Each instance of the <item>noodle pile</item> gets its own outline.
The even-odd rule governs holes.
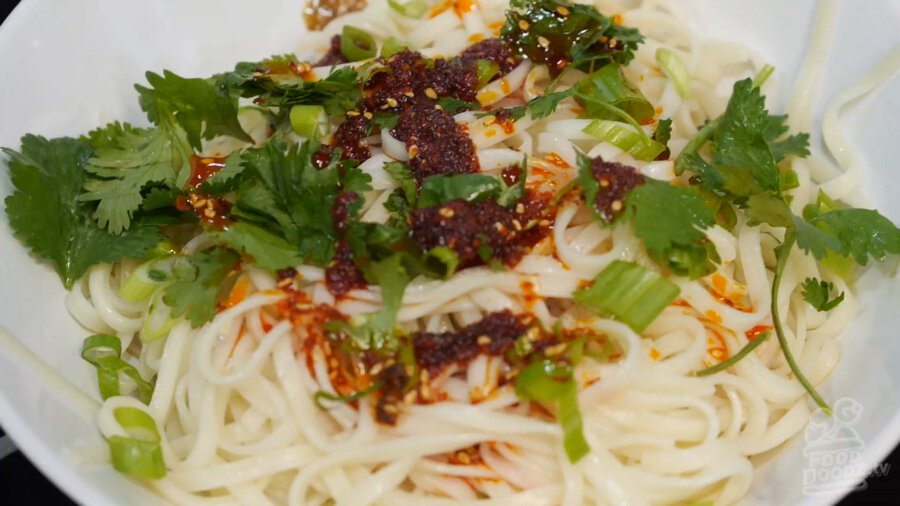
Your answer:
[[[608,338],[620,352],[617,360],[599,361],[586,357],[574,369],[589,454],[573,465],[562,447],[562,430],[551,412],[519,399],[502,377],[500,359],[483,355],[429,383],[441,401],[409,404],[393,426],[376,423],[372,396],[318,408],[316,392],[341,393],[329,366],[332,351],[306,326],[281,318],[275,308],[289,297],[271,273],[247,264],[224,309],[199,329],[180,319],[164,338],[142,343],[137,338],[148,315],[148,303],[127,301],[116,294],[137,265],[131,262],[93,267],[68,296],[68,310],[85,328],[117,335],[145,378],[156,377],[152,398],[146,405],[127,395],[106,399],[98,419],[103,436],[128,435],[114,415],[117,408],[132,407],[149,413],[159,428],[167,476],[146,484],[176,504],[442,505],[449,504],[604,504],[733,503],[747,495],[756,464],[804,428],[813,409],[803,387],[794,379],[775,339],[769,339],[728,370],[703,377],[695,373],[736,354],[754,337],[771,328],[770,301],[775,252],[784,231],[766,225],[748,226],[742,214],[731,231],[716,225],[704,231],[721,261],[717,271],[700,279],[674,278],[681,295],[640,335],[623,323],[590,315],[571,303],[572,294],[617,259],[654,265],[629,227],[602,227],[582,201],[568,199],[551,216],[552,232],[508,271],[481,266],[461,270],[448,279],[415,278],[406,289],[396,322],[406,331],[441,332],[465,327],[494,312],[531,313],[545,328],[582,326]],[[482,172],[496,176],[528,155],[528,188],[557,193],[577,176],[577,152],[630,166],[649,178],[676,181],[673,159],[706,122],[724,113],[734,81],[756,75],[764,63],[746,47],[704,40],[690,29],[690,14],[680,3],[658,0],[598,1],[597,8],[647,37],[624,72],[657,109],[656,116],[672,118],[671,159],[646,162],[582,132],[591,120],[579,119],[575,101],[564,101],[554,113],[536,121],[527,115],[506,130],[471,111],[454,115],[472,137]],[[835,367],[841,355],[835,340],[856,312],[854,293],[842,278],[819,268],[812,257],[796,250],[788,259],[778,302],[791,350],[812,384],[820,384]],[[363,28],[380,41],[392,37],[405,40],[427,57],[456,55],[474,42],[497,35],[507,4],[499,0],[437,6],[422,20],[405,17],[379,0],[304,37],[304,46],[320,49],[308,56],[313,62],[345,24]],[[362,221],[384,223],[390,216],[384,204],[398,184],[385,172],[385,162],[404,156],[406,148],[386,135],[371,140],[372,156],[359,167],[373,179],[361,211]],[[503,78],[478,90],[484,106],[511,107],[542,95],[550,79],[546,68],[523,60]],[[381,309],[381,292],[377,286],[355,289],[337,300],[326,288],[322,268],[302,264],[295,269],[312,304],[332,306],[350,318]],[[800,285],[808,276],[826,280],[847,297],[833,312],[818,312],[802,299]],[[790,206],[797,211],[816,198],[821,157],[792,164],[800,182]],[[679,54],[690,74],[690,93],[683,97],[658,66],[655,53],[662,47]],[[223,156],[248,144],[221,137],[206,143],[203,154]],[[205,233],[190,240],[181,253],[191,256],[216,242]],[[266,138],[265,127],[242,117],[244,129],[258,142]],[[576,72],[563,75],[561,90],[573,84]],[[321,78],[330,67],[312,69]]]

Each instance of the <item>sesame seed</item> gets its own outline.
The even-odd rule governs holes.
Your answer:
[[[609,44],[610,48],[614,48],[617,47],[618,43],[617,39],[612,38],[612,39],[609,40]]]
[[[518,25],[521,30],[528,30],[530,25],[529,24],[526,20],[523,19],[518,22]]]
[[[430,88],[426,88],[425,93],[426,96],[431,99],[437,99],[438,97],[437,93],[436,92],[433,88],[429,87]]]
[[[353,117],[361,115],[359,114],[361,113],[355,110],[350,110],[346,112],[347,116],[349,116]]]
[[[525,210],[524,204],[522,203],[518,203],[516,206],[516,213],[519,214],[523,214]]]
[[[423,368],[420,372],[420,381],[423,383],[427,383],[430,379],[430,374],[428,370]]]
[[[610,182],[608,179],[602,178],[601,178],[599,182],[600,186],[604,188],[608,187],[610,186]]]
[[[434,108],[437,110],[443,110],[442,106],[439,104],[435,104]]]
[[[623,203],[619,200],[614,200],[611,204],[611,209],[615,212],[621,211],[623,207]]]
[[[383,363],[379,362],[374,365],[369,371],[370,375],[378,375],[383,369]]]
[[[404,403],[408,404],[412,404],[415,401],[416,397],[416,391],[414,390],[410,390],[404,397]]]
[[[540,335],[540,329],[537,327],[531,327],[526,334],[526,338],[527,337],[529,341],[536,341],[539,339]]]
[[[522,226],[521,222],[517,219],[513,219],[512,222],[514,226],[517,231],[521,231],[522,230]]]
[[[569,11],[566,7],[562,6],[558,6],[556,9],[556,12],[563,16],[567,16],[569,15]]]
[[[471,464],[471,460],[468,454],[464,452],[458,452],[456,456],[458,461],[463,464],[467,465]]]
[[[363,115],[366,119],[370,120],[373,119],[373,115],[372,113],[367,111],[368,112],[363,113]]]
[[[404,91],[404,96],[408,97],[409,98],[413,98],[415,95],[413,91],[406,91],[405,93]]]
[[[414,158],[418,155],[419,151],[419,147],[415,145],[411,145],[408,149],[408,154],[409,158]]]
[[[479,346],[486,346],[490,344],[492,340],[490,336],[486,335],[482,335],[478,337],[476,341]]]
[[[549,48],[550,42],[546,37],[540,36],[539,35],[538,40],[539,45],[545,48]]]
[[[207,208],[204,212],[204,215],[209,218],[214,218],[216,214],[215,210],[211,208]]]
[[[390,414],[394,414],[398,413],[398,409],[396,405],[392,404],[387,404],[383,406],[383,410],[388,413]]]
[[[566,345],[565,343],[560,343],[560,344],[545,348],[544,353],[549,356],[558,355],[565,351]]]
[[[541,220],[540,220],[538,224],[542,227],[546,227],[550,225],[551,223],[549,220],[545,219]]]
[[[203,207],[207,204],[207,200],[203,198],[199,198],[201,199],[194,201],[193,200],[191,205],[196,209]]]
[[[387,98],[386,102],[388,106],[394,108],[398,106],[398,102],[395,99],[391,98]]]
[[[439,211],[439,215],[445,218],[452,218],[455,214],[455,212],[450,208],[446,207],[442,207]]]
[[[277,283],[278,287],[282,288],[288,286],[293,282],[290,278],[286,278],[281,280]]]
[[[494,226],[497,231],[502,233],[506,228],[504,225],[498,222],[494,224]]]

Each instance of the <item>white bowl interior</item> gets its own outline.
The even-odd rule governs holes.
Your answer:
[[[301,1],[261,0],[250,5],[240,0],[125,2],[110,0],[83,0],[76,2],[25,0],[0,29],[0,64],[5,70],[0,85],[0,146],[18,148],[18,138],[27,131],[47,136],[76,135],[114,119],[145,123],[131,84],[142,81],[145,70],[169,69],[184,75],[206,75],[231,68],[235,62],[303,49]],[[41,470],[77,501],[87,504],[153,504],[154,495],[105,466],[82,465],[74,456],[79,448],[95,448],[102,442],[90,414],[97,395],[92,369],[78,357],[85,333],[68,315],[64,306],[64,291],[54,271],[35,262],[12,236],[6,218],[0,219],[0,326],[11,335],[0,335],[0,423]],[[831,402],[844,397],[857,400],[865,414],[853,427],[862,443],[862,463],[846,481],[852,484],[883,458],[900,439],[900,387],[900,286],[885,267],[870,270],[860,284],[860,314],[842,338],[843,359],[821,392]],[[811,30],[815,2],[767,0],[757,2],[692,0],[704,38],[726,39],[749,45],[776,67],[777,92],[770,95],[770,106],[777,110],[786,102]],[[824,81],[818,90],[817,118],[832,99],[900,44],[900,0],[842,3]],[[900,78],[895,77],[873,95],[851,106],[842,127],[858,150],[858,160],[866,173],[864,187],[873,204],[896,222],[900,221],[900,178],[894,177],[894,119],[900,111]],[[804,495],[804,470],[811,467],[800,439],[759,473],[747,503],[820,504],[834,502],[847,488],[834,486],[818,496]],[[3,351],[19,341],[84,394],[67,396],[34,366],[12,360]],[[10,194],[8,177],[0,176],[0,197]]]

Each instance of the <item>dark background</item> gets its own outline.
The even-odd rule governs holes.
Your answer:
[[[71,505],[75,504],[62,493],[35,468],[31,464],[21,452],[17,452],[0,461],[0,488],[3,492],[4,503],[26,506]],[[900,448],[885,461],[890,465],[887,476],[872,476],[867,481],[867,490],[853,493],[841,502],[840,506],[852,506],[858,504],[879,504],[900,498],[900,462]],[[0,2],[0,20],[4,20],[19,0]],[[0,427],[0,437],[4,433]]]

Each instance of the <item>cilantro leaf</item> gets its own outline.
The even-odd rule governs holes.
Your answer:
[[[381,349],[391,345],[394,341],[394,333],[396,326],[396,321],[406,287],[410,281],[410,277],[403,263],[403,254],[395,254],[383,260],[371,264],[369,269],[372,282],[380,286],[383,307],[380,311],[370,314],[362,325],[344,329],[366,349],[372,348]]]
[[[248,98],[256,98],[259,104],[268,107],[277,107],[281,109],[281,114],[285,116],[292,105],[322,105],[329,116],[342,116],[349,110],[353,109],[361,98],[358,82],[358,73],[350,67],[344,67],[334,70],[326,78],[315,81],[306,81],[301,65],[293,55],[276,56],[260,62],[242,62],[237,64],[234,71],[216,76],[220,83],[235,94]]]
[[[453,200],[460,199],[470,202],[476,202],[495,198],[502,192],[503,184],[498,178],[485,174],[474,173],[470,174],[451,174],[430,176],[422,182],[421,192],[418,202],[418,208],[425,208],[440,205]]]
[[[637,30],[616,25],[612,18],[600,14],[595,7],[556,0],[512,0],[506,14],[506,21],[501,31],[501,36],[518,53],[536,63],[546,63],[552,75],[556,75],[568,65],[588,71],[610,62],[626,64],[634,57],[634,52],[644,38]],[[615,39],[615,44],[609,43]]]
[[[258,267],[272,271],[290,267],[296,267],[302,263],[302,259],[299,255],[296,248],[289,243],[283,238],[258,226],[243,222],[235,222],[225,229],[218,231],[209,232],[211,236],[225,242],[232,248],[252,257],[253,263]]]
[[[244,172],[244,168],[242,162],[242,151],[236,150],[227,157],[222,168],[206,180],[201,187],[201,191],[206,194],[219,195],[235,190],[240,182]]]
[[[826,242],[826,248],[845,257],[853,258],[860,265],[866,265],[870,256],[882,261],[889,254],[900,254],[900,230],[889,220],[874,210],[866,209],[848,208],[834,210],[817,216],[809,220],[809,224],[833,240]],[[826,255],[820,255],[821,248],[813,252],[820,261]],[[799,235],[798,242],[809,238]]]
[[[174,282],[166,287],[163,302],[172,308],[172,316],[176,318],[183,316],[188,319],[193,327],[198,327],[213,318],[220,291],[224,281],[235,266],[239,258],[237,254],[227,249],[216,247],[199,253],[189,258],[186,262],[177,264],[173,268]]]
[[[766,134],[770,121],[765,105],[765,100],[758,88],[754,86],[750,78],[737,82],[734,86],[732,96],[722,117],[715,138],[715,160],[718,165],[731,168],[737,171],[749,171],[755,181],[763,190],[776,192],[780,190],[779,174],[775,159],[770,149]]]
[[[537,120],[548,116],[554,113],[561,101],[572,96],[572,89],[561,92],[555,92],[536,97],[529,101],[526,106],[533,120]]]
[[[449,96],[439,98],[437,105],[449,115],[455,115],[461,112],[480,109],[481,105],[477,102],[470,102],[462,100]]]
[[[336,240],[331,212],[338,193],[342,191],[340,170],[341,163],[335,155],[325,168],[318,169],[312,159],[320,145],[312,140],[297,146],[290,146],[285,142],[275,139],[258,148],[248,149],[242,155],[242,165],[247,173],[237,192],[239,197],[231,213],[244,221],[252,221],[281,235],[298,250],[300,258],[320,266],[328,265],[334,253]],[[349,186],[353,188],[367,187],[367,176],[356,169],[347,169]]]
[[[253,142],[251,137],[242,129],[237,118],[238,106],[237,97],[233,96],[225,85],[213,78],[184,78],[164,69],[163,75],[147,72],[146,77],[150,87],[135,84],[135,89],[139,92],[141,109],[146,112],[150,121],[171,131],[175,123],[185,130],[189,144],[195,149],[201,149],[201,137],[207,139],[220,135],[228,135],[247,142]]]
[[[188,166],[187,160],[167,132],[161,129],[136,129],[127,124],[113,123],[88,135],[95,147],[94,155],[84,168],[94,176],[83,185],[85,192],[77,198],[83,202],[98,202],[94,217],[102,228],[107,228],[110,233],[118,234],[129,228],[133,214],[141,207],[144,197],[143,190],[157,183],[170,188],[175,186],[180,170]]]
[[[808,148],[809,142],[809,135],[805,133],[796,134],[779,140],[778,139],[788,132],[787,119],[787,115],[782,115],[778,116],[769,116],[769,120],[764,135],[771,152],[776,162],[779,162],[788,156],[792,155],[800,157],[807,157],[810,153]]]
[[[117,236],[107,233],[92,221],[93,206],[77,199],[87,178],[85,167],[93,155],[93,151],[87,141],[68,138],[47,139],[39,136],[27,135],[22,138],[20,152],[7,149],[2,150],[10,157],[9,167],[13,191],[5,200],[6,211],[13,233],[36,255],[53,265],[66,287],[70,288],[93,265],[118,261],[126,257],[142,259],[162,238],[158,228],[164,222],[159,219],[141,218],[135,221],[129,230]]]
[[[834,288],[833,283],[811,277],[807,277],[802,284],[803,290],[802,295],[804,299],[818,311],[823,312],[832,310],[836,307],[844,300],[845,294],[842,292],[836,297],[832,299],[830,295]]]
[[[706,206],[704,197],[694,188],[674,186],[665,182],[649,179],[642,185],[638,186],[631,191],[627,199],[627,205],[634,211],[634,233],[643,240],[649,252],[656,255],[665,256],[674,248],[692,246],[705,238],[703,231],[711,225],[714,219],[713,212]]]
[[[653,135],[653,140],[663,145],[667,145],[671,137],[672,124],[672,120],[668,118],[659,120],[656,129]]]

